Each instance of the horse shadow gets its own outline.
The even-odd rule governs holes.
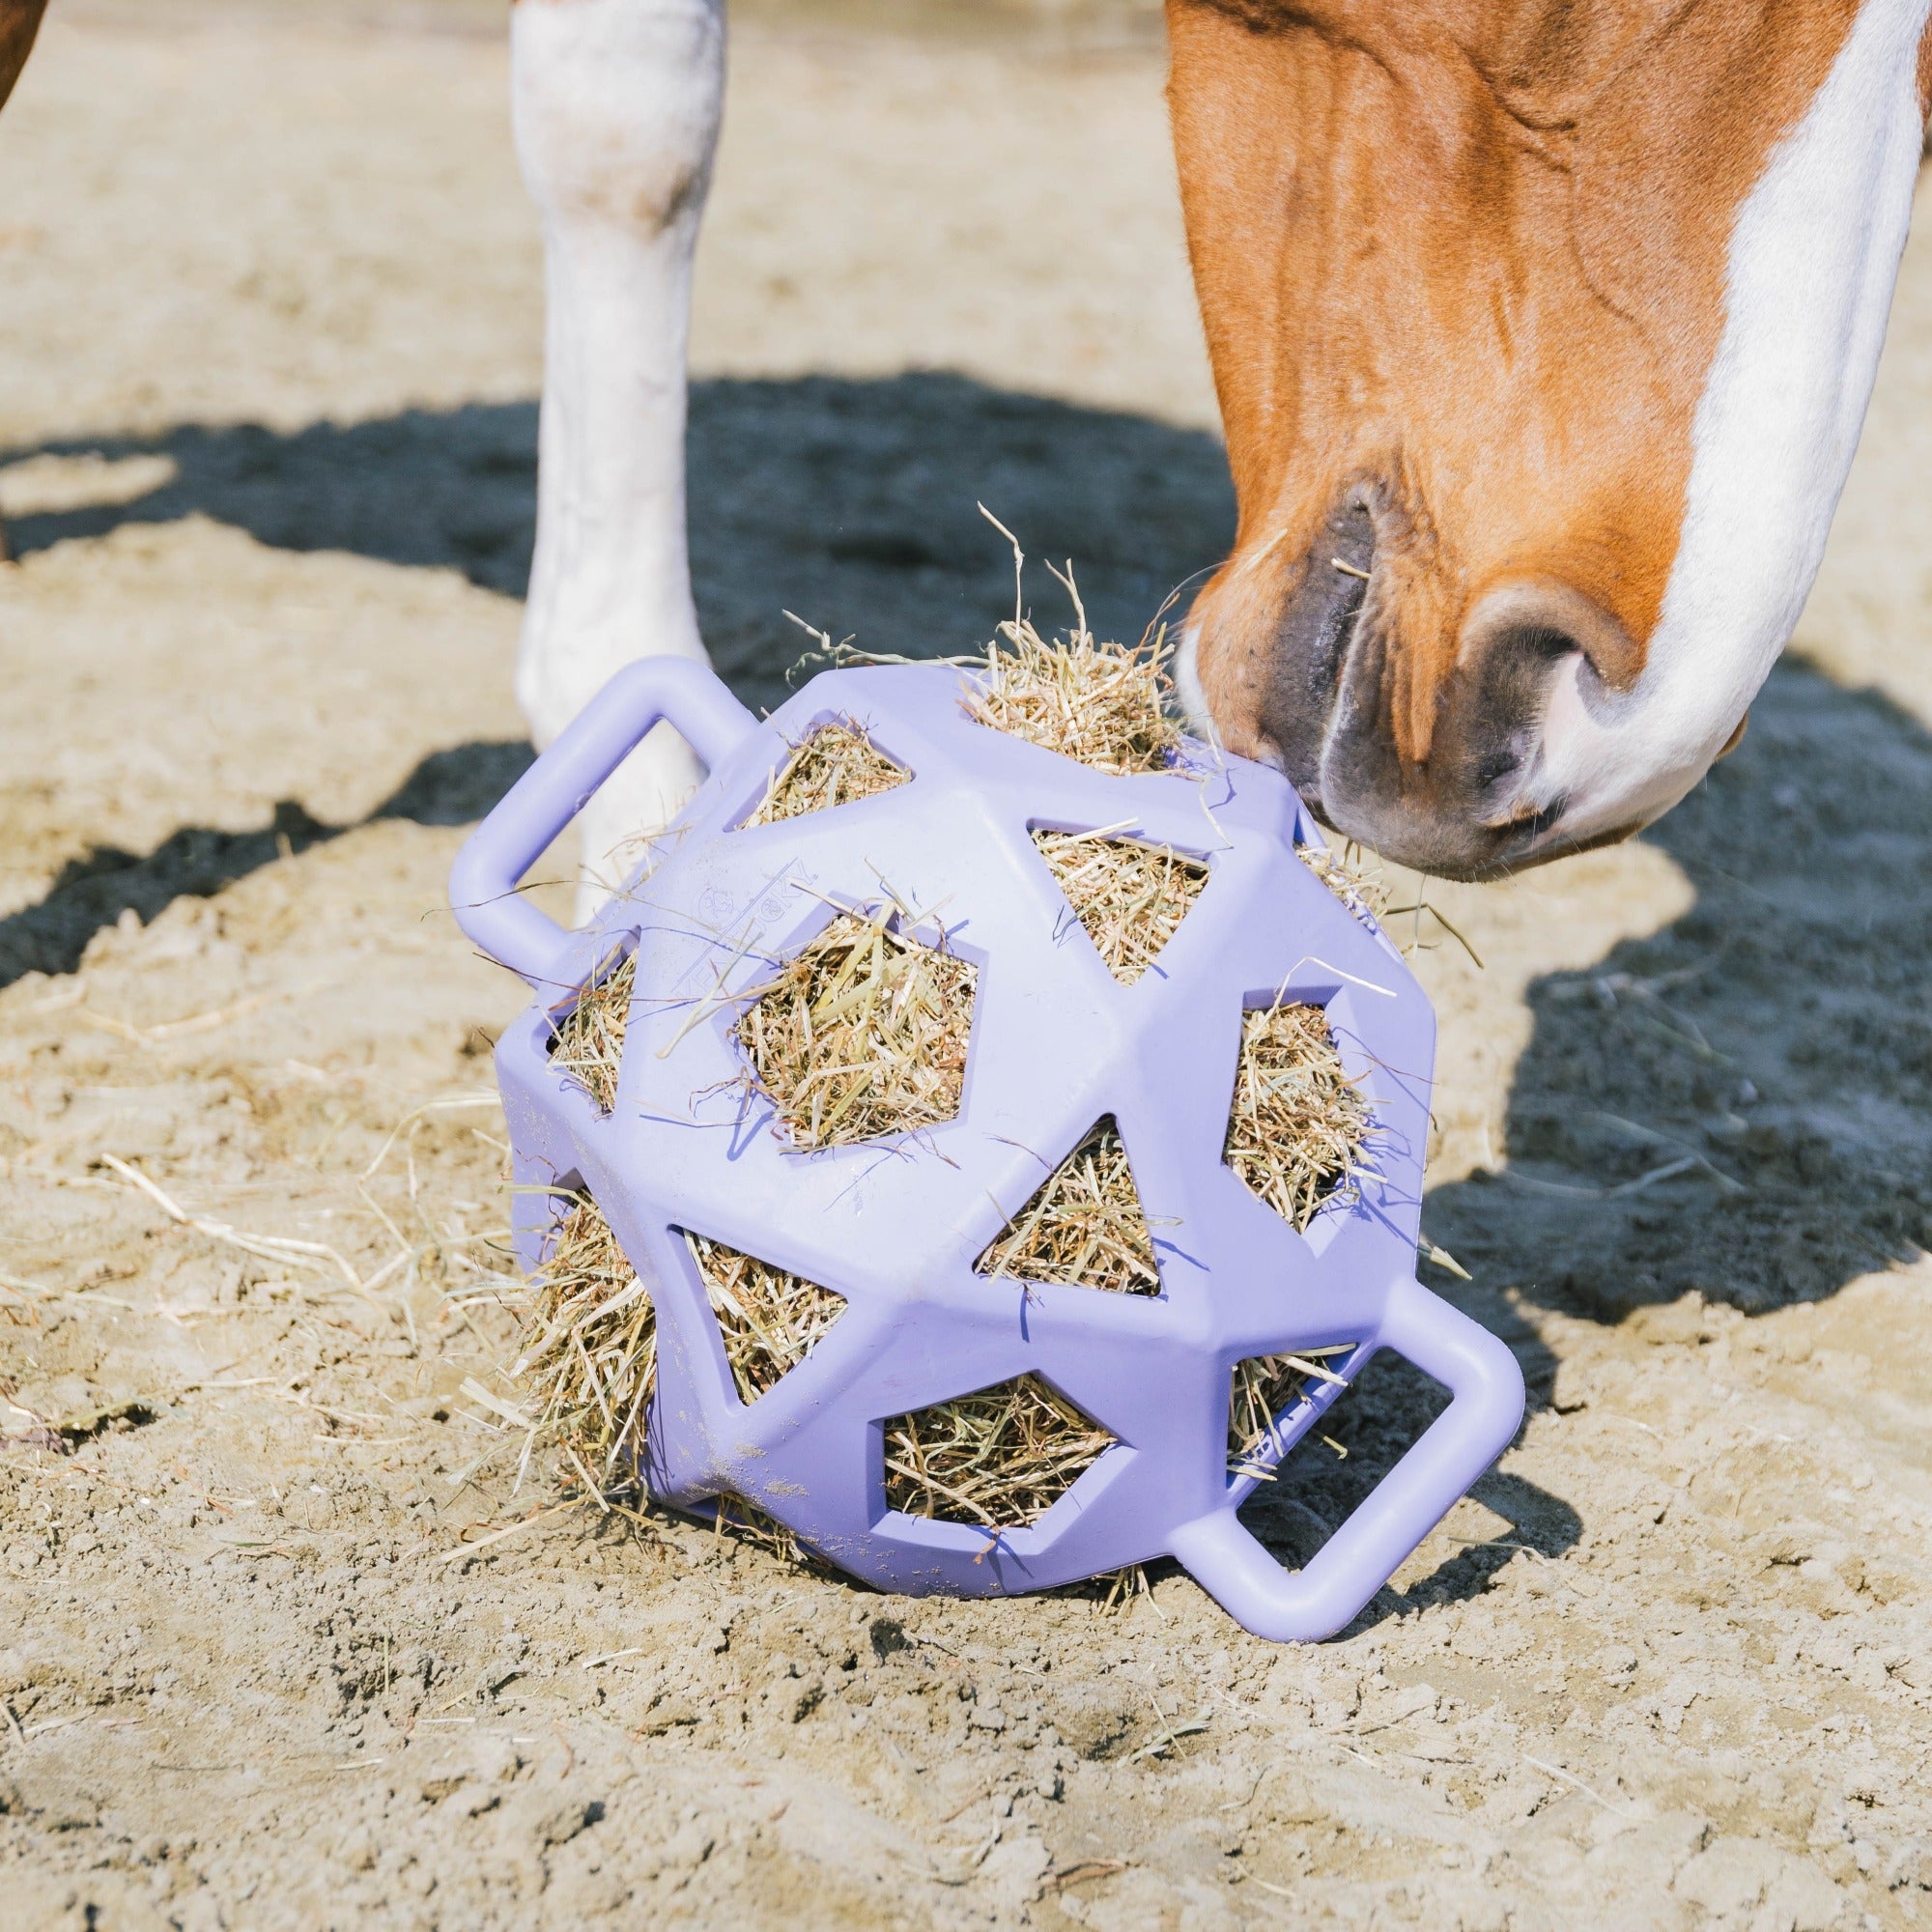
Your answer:
[[[1136,639],[1179,584],[1221,559],[1233,538],[1234,505],[1224,454],[1214,437],[1125,412],[1090,409],[940,373],[917,372],[877,380],[712,381],[693,384],[688,450],[692,572],[703,633],[717,668],[747,703],[772,705],[786,694],[785,673],[811,641],[781,614],[786,610],[874,650],[923,658],[978,649],[1014,602],[1011,552],[975,507],[982,502],[1040,556],[1073,562],[1095,632]],[[13,516],[7,533],[18,557],[64,540],[201,514],[245,530],[265,545],[303,552],[341,551],[409,566],[453,568],[482,587],[521,598],[527,584],[535,519],[537,406],[519,402],[420,410],[349,425],[320,422],[284,435],[257,425],[183,425],[152,439],[68,439],[0,453],[0,467],[34,457],[162,458],[171,475],[128,500]]]
[[[1506,1118],[1507,1166],[1434,1188],[1424,1209],[1428,1232],[1477,1278],[1454,1297],[1512,1342],[1536,1406],[1549,1403],[1556,1359],[1514,1309],[1524,1303],[1608,1325],[1690,1293],[1752,1316],[1831,1296],[1858,1276],[1921,1256],[1932,1237],[1932,734],[1878,692],[1847,690],[1799,662],[1786,661],[1759,696],[1744,746],[1643,838],[1680,866],[1697,894],[1689,911],[1650,937],[1621,942],[1585,970],[1546,975],[1529,988],[1533,1035],[1515,1071]],[[1249,1511],[1250,1523],[1290,1562],[1304,1562],[1443,1406],[1443,1392],[1406,1363],[1372,1363],[1360,1396],[1329,1411],[1329,1437],[1305,1441]],[[1387,1591],[1364,1619],[1470,1594],[1524,1547],[1553,1556],[1581,1529],[1568,1504],[1494,1472],[1473,1493],[1512,1523],[1508,1535],[1466,1549],[1403,1596]]]

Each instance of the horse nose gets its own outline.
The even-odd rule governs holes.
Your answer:
[[[1345,671],[1345,698],[1322,760],[1321,794],[1323,813],[1337,829],[1417,869],[1451,877],[1481,877],[1540,855],[1560,825],[1567,801],[1548,781],[1540,755],[1550,695],[1558,677],[1576,677],[1589,694],[1610,696],[1629,688],[1640,668],[1640,653],[1620,622],[1603,606],[1564,582],[1521,577],[1493,585],[1472,603],[1456,638],[1454,661],[1439,680],[1426,748],[1405,752],[1392,723],[1391,671],[1403,647],[1399,620],[1379,636],[1360,637]]]

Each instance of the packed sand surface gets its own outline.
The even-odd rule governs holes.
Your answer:
[[[1532,1395],[1521,1439],[1341,1639],[1304,1650],[1255,1641],[1172,1569],[1122,1605],[1094,1591],[980,1605],[883,1598],[679,1519],[570,1509],[514,1475],[492,1412],[462,1392],[509,1343],[487,1290],[509,1209],[488,1048],[522,998],[453,928],[443,878],[464,833],[528,760],[509,678],[531,532],[540,323],[537,245],[510,153],[497,7],[77,1],[56,9],[0,131],[0,507],[18,561],[0,570],[0,1904],[9,1927],[1088,1926],[1109,1932],[1335,1925],[1782,1932],[1932,1924],[1932,233],[1911,252],[1875,409],[1818,594],[1738,753],[1650,836],[1489,889],[1431,887],[1413,924],[1443,1029],[1428,1230],[1475,1278],[1423,1271],[1519,1351]],[[882,651],[971,648],[1009,608],[1009,558],[973,508],[983,499],[1039,554],[1075,558],[1098,632],[1135,636],[1171,587],[1218,559],[1232,520],[1161,126],[1159,49],[1141,36],[883,37],[866,16],[762,11],[742,20],[697,307],[692,470],[697,595],[718,661],[749,702],[773,702],[801,642],[782,607]],[[1249,1512],[1286,1561],[1302,1562],[1434,1412],[1428,1384],[1379,1365]]]

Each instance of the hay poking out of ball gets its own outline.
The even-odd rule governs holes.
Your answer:
[[[1235,1094],[1224,1145],[1224,1158],[1243,1183],[1293,1227],[1304,1232],[1320,1208],[1356,1175],[1371,1173],[1365,1151],[1375,1124],[1369,1104],[1346,1070],[1321,1009],[1289,1002],[1245,1012]]]
[[[891,902],[872,915],[845,914],[836,919],[761,988],[736,1025],[734,1033],[749,1061],[755,1086],[776,1107],[785,1134],[796,1148],[816,1150],[915,1131],[954,1119],[960,1110],[977,973],[972,965],[917,936],[922,922],[907,909]]]
[[[1117,1439],[1037,1378],[1028,1374],[1002,1384],[939,1406],[892,1418],[884,1426],[887,1502],[904,1514],[978,1524],[991,1530],[1023,1527],[1039,1518]]]
[[[883,793],[908,781],[912,774],[879,751],[855,722],[846,717],[820,725],[795,744],[786,762],[774,770],[762,802],[743,823],[746,828],[779,823]]]
[[[802,1277],[687,1231],[685,1236],[720,1327],[726,1358],[741,1400],[750,1405],[808,1356],[845,1311],[844,1298]]]
[[[1116,1121],[1106,1116],[1095,1124],[976,1262],[980,1274],[1148,1295],[1160,1293],[1160,1281],[1151,1236]]]
[[[1341,852],[1320,844],[1296,845],[1297,855],[1346,907],[1365,922],[1378,923],[1388,911],[1393,892],[1380,869],[1360,847],[1351,843]]]
[[[1169,942],[1208,882],[1208,866],[1166,848],[1112,836],[1120,827],[1086,833],[1035,832],[1033,838],[1077,918],[1115,978],[1124,984],[1136,983]]]
[[[1236,1365],[1231,1389],[1228,1442],[1230,1474],[1272,1480],[1273,1472],[1264,1460],[1266,1451],[1282,1447],[1276,1434],[1276,1420],[1298,1402],[1311,1381],[1343,1381],[1329,1364],[1334,1358],[1351,1355],[1356,1345],[1350,1343],[1308,1350],[1304,1353],[1279,1353],[1244,1359]]]
[[[641,1458],[656,1366],[655,1314],[648,1292],[628,1261],[600,1207],[582,1189],[559,1197],[560,1212],[540,1265],[512,1305],[521,1321],[520,1348],[507,1378],[519,1390],[531,1424],[523,1459],[526,1468],[535,1449],[552,1443],[575,1465],[590,1492],[599,1494]]]
[[[966,680],[966,709],[978,722],[1112,775],[1124,776],[1164,771],[1172,765],[1183,736],[1169,709],[1173,696],[1163,632],[1135,647],[1096,640],[1088,628],[1076,595],[1076,629],[1064,645],[1049,643],[1024,615],[1001,624],[980,669]]]
[[[589,1096],[601,1114],[608,1116],[612,1111],[635,980],[636,955],[630,952],[611,971],[608,963],[581,988],[574,1004],[555,1024],[550,1047],[550,1060]]]

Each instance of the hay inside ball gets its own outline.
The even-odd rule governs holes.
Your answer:
[[[981,1274],[1146,1295],[1159,1294],[1160,1282],[1151,1236],[1117,1124],[1109,1116],[1097,1122],[980,1256],[975,1267]]]
[[[1231,1392],[1228,1443],[1230,1475],[1271,1477],[1273,1472],[1264,1457],[1271,1448],[1278,1453],[1283,1446],[1275,1420],[1297,1402],[1313,1380],[1342,1381],[1331,1363],[1353,1352],[1353,1344],[1346,1344],[1302,1354],[1274,1354],[1244,1359],[1236,1366]]]
[[[975,1523],[993,1530],[1026,1526],[1043,1514],[1117,1439],[1037,1378],[1028,1375],[957,1400],[893,1418],[884,1425],[887,1502],[904,1514]]]
[[[912,774],[878,751],[856,723],[846,718],[822,724],[799,741],[785,763],[774,770],[764,799],[744,822],[747,827],[773,824],[883,793],[908,781]]]
[[[627,953],[620,962],[606,967],[580,988],[571,1007],[555,1023],[550,1049],[550,1060],[581,1088],[604,1115],[609,1115],[613,1105],[635,979],[635,955]]]
[[[1373,923],[1379,922],[1388,911],[1393,892],[1380,870],[1357,846],[1350,845],[1340,851],[1315,844],[1296,845],[1297,856],[1357,918]]]
[[[524,1463],[537,1446],[552,1442],[576,1463],[586,1484],[601,1493],[615,1473],[635,1465],[641,1456],[656,1368],[656,1323],[650,1295],[624,1254],[604,1213],[586,1191],[565,1195],[540,1268],[526,1283],[518,1310],[522,1329],[518,1355],[507,1373],[532,1421]]]
[[[1244,1013],[1236,1081],[1224,1145],[1224,1157],[1243,1183],[1300,1232],[1305,1230],[1327,1199],[1364,1168],[1374,1119],[1366,1099],[1349,1076],[1323,1012],[1319,1008],[1291,1002]]]
[[[1108,773],[1122,776],[1167,770],[1183,739],[1170,709],[1174,694],[1161,635],[1134,647],[1096,640],[1087,629],[1083,617],[1065,645],[1050,644],[1025,617],[1001,625],[981,670],[967,682],[966,707],[978,722]]]
[[[687,1231],[685,1237],[719,1322],[726,1358],[741,1401],[753,1403],[810,1354],[846,1309],[844,1298],[799,1276]]]
[[[758,1091],[774,1103],[785,1136],[799,1149],[821,1149],[908,1132],[954,1119],[960,1108],[977,975],[973,966],[907,929],[918,923],[891,903],[872,916],[838,916],[759,990],[734,1029]]]
[[[1208,883],[1208,868],[1199,861],[1131,839],[1094,833],[1076,834],[1037,832],[1032,836],[1078,920],[1117,980],[1125,985],[1137,982],[1172,938]]]

